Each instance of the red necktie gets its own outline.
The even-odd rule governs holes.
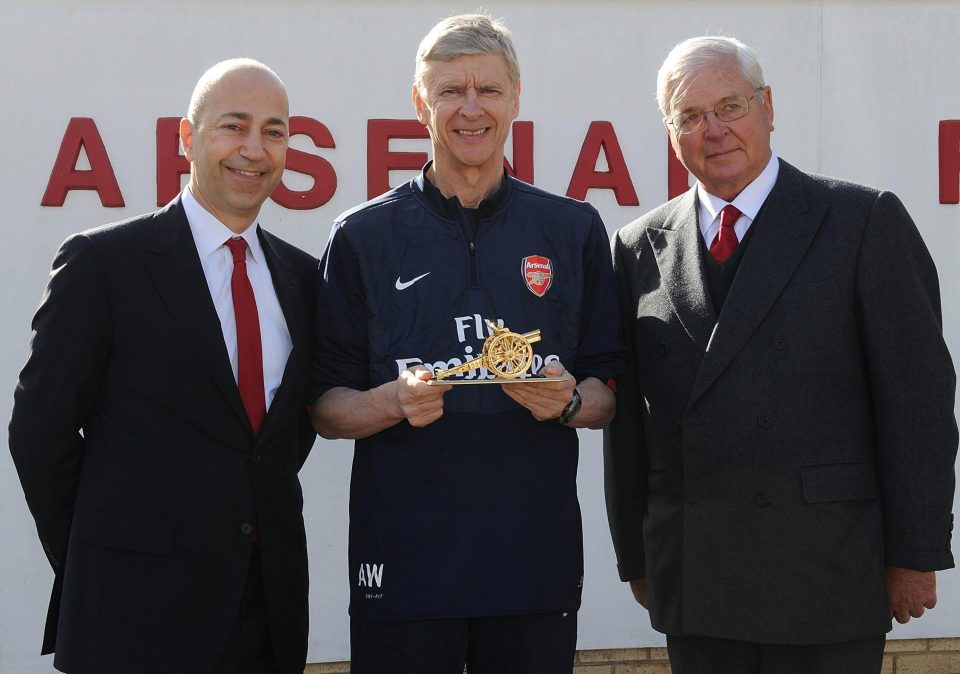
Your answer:
[[[736,234],[734,226],[742,212],[732,205],[727,205],[721,210],[720,217],[720,228],[709,249],[712,257],[718,262],[722,263],[726,261],[738,246],[739,241]]]
[[[242,238],[230,238],[226,243],[233,256],[233,271],[231,279],[231,287],[234,306],[237,337],[238,363],[238,386],[241,398],[255,435],[258,434],[265,415],[265,401],[261,338],[258,314],[254,293],[247,274],[246,258],[247,242]]]

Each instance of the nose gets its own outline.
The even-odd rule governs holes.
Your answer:
[[[704,120],[704,124],[705,126],[703,132],[705,137],[712,138],[717,138],[722,136],[726,131],[726,124],[718,118],[715,112],[711,110],[705,113]]]
[[[241,146],[240,151],[241,155],[246,158],[252,160],[257,160],[263,157],[264,153],[264,149],[263,138],[258,130],[251,129],[246,135]]]
[[[479,103],[479,98],[475,89],[471,87],[466,92],[460,107],[460,113],[466,117],[475,117],[482,113],[482,109]]]

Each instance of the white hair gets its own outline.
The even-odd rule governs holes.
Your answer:
[[[669,116],[677,100],[683,97],[691,81],[702,68],[722,58],[731,58],[735,60],[744,79],[756,89],[762,89],[765,85],[762,69],[755,51],[747,45],[733,37],[719,36],[704,36],[687,39],[674,46],[659,69],[657,80],[657,101],[660,109],[665,118]]]
[[[504,58],[512,85],[516,85],[520,79],[520,70],[519,63],[510,32],[501,20],[494,20],[487,14],[464,14],[449,17],[436,24],[420,43],[416,56],[415,71],[415,83],[421,94],[425,96],[424,77],[429,61],[449,61],[464,55],[497,54]]]

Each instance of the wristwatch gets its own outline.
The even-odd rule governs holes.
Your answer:
[[[571,400],[565,407],[557,419],[558,422],[564,425],[569,425],[574,419],[580,411],[582,404],[582,399],[577,388],[574,388]]]

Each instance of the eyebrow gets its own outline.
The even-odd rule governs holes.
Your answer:
[[[678,113],[688,112],[688,111],[700,109],[704,111],[712,109],[717,105],[729,100],[742,97],[748,97],[744,94],[733,94],[724,97],[718,100],[712,105],[706,108],[702,108],[698,106],[687,106],[681,109],[677,109]]]
[[[217,121],[221,121],[227,118],[233,118],[248,122],[252,121],[253,117],[251,114],[244,112],[232,111],[221,114]],[[271,117],[266,120],[266,125],[271,126],[279,125],[285,127],[287,126],[286,122],[281,118]]]

